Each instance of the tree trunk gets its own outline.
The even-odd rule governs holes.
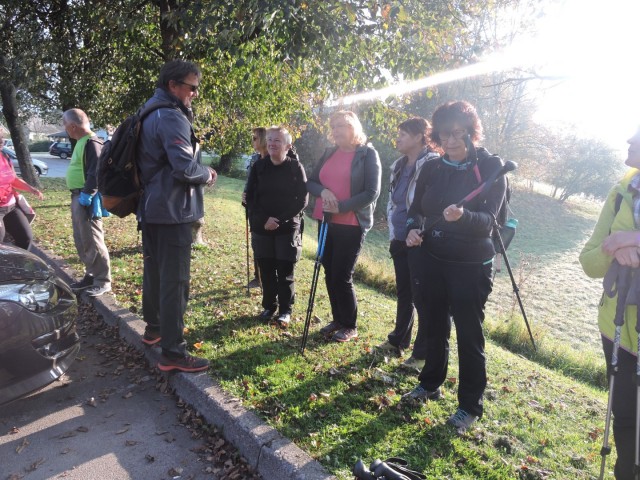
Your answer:
[[[222,155],[221,156],[219,162],[218,170],[220,173],[227,174],[231,171],[231,168],[233,159],[233,155],[227,153]]]
[[[37,189],[41,189],[39,179],[35,172],[28,149],[28,142],[24,132],[24,126],[19,119],[15,85],[9,82],[0,82],[0,97],[2,101],[2,112],[7,124],[18,160],[23,180]]]

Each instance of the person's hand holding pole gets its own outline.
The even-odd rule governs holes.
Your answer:
[[[413,247],[420,246],[423,240],[421,233],[419,229],[413,229],[409,231],[407,235],[406,242],[407,247]]]

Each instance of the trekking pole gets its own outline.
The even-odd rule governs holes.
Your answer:
[[[313,273],[308,305],[305,322],[301,346],[301,354],[304,355],[304,353],[308,337],[314,304],[321,263],[325,245],[329,221],[329,214],[325,213],[319,229],[319,237],[317,250]]]
[[[507,161],[504,165],[494,171],[484,182],[458,202],[456,204],[457,208],[463,207],[465,203],[466,203],[482,193],[488,190],[498,178],[517,168],[517,163],[512,161]],[[442,214],[428,226],[421,230],[420,235],[422,237],[445,217]]]
[[[496,222],[494,225],[494,234],[500,248],[500,252],[504,260],[505,265],[509,274],[513,291],[516,296],[520,309],[528,331],[534,350],[537,351],[537,349],[527,317],[524,308],[519,292],[519,288],[516,282],[507,256],[505,247]]]
[[[247,296],[250,297],[250,285],[249,287],[250,279],[249,256],[249,227],[248,210],[245,206],[245,226],[246,248],[246,268],[247,282],[246,286],[247,292]]]
[[[624,266],[620,266],[615,259],[605,277],[605,294],[611,298],[617,293],[618,295],[614,320],[615,328],[613,347],[610,365],[609,390],[603,443],[600,453],[602,457],[599,480],[603,480],[605,471],[606,459],[611,452],[611,448],[609,444],[609,435],[612,413],[613,394],[615,382],[615,378],[618,368],[618,353],[620,345],[621,331],[625,318],[626,299],[629,289],[630,283],[629,279],[630,275],[630,267]],[[608,281],[609,272],[617,272],[615,283],[615,287],[608,285]]]

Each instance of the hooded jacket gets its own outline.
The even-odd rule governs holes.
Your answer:
[[[389,196],[387,206],[387,218],[389,229],[389,237],[390,241],[396,239],[394,228],[391,220],[394,212],[398,205],[393,202],[393,193],[397,180],[398,176],[406,164],[408,158],[403,156],[394,161],[390,168],[391,172],[390,176],[389,191]],[[435,152],[425,149],[420,155],[416,161],[415,170],[409,181],[406,200],[406,209],[408,211],[413,201],[415,191],[416,183],[422,168],[427,161],[438,157],[439,155]]]
[[[356,149],[351,168],[350,184],[351,198],[339,202],[339,213],[353,211],[364,234],[373,226],[374,212],[377,198],[379,197],[381,185],[381,165],[378,153],[374,148],[364,145],[359,145]],[[316,197],[320,197],[325,187],[321,184],[319,178],[320,172],[325,163],[339,147],[335,146],[325,150],[324,154],[314,166],[312,173],[307,182],[307,188],[309,193]]]
[[[609,269],[614,257],[607,255],[602,249],[603,240],[614,232],[635,230],[632,193],[628,191],[628,184],[634,176],[640,172],[636,169],[631,169],[615,187],[609,193],[592,234],[580,253],[579,260],[584,271],[590,278],[603,278]],[[617,295],[611,298],[603,293],[598,310],[598,321],[599,329],[602,335],[612,341],[614,340],[615,326],[613,322],[616,313]],[[621,347],[632,354],[637,355],[637,342],[638,334],[635,330],[637,307],[632,305],[625,308],[625,321],[621,331]],[[619,194],[623,197],[618,210],[616,208],[616,198]]]
[[[159,87],[145,107],[157,102],[173,102],[176,108],[160,108],[151,113],[143,120],[138,147],[138,165],[140,172],[140,178],[144,191],[138,208],[138,219],[144,222],[156,224],[178,224],[194,222],[204,216],[203,187],[212,177],[208,167],[202,165],[200,148],[190,120],[191,112],[174,96]]]

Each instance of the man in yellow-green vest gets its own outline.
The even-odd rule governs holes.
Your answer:
[[[101,213],[101,197],[97,190],[97,165],[103,142],[91,131],[89,119],[84,111],[74,108],[64,112],[62,120],[69,137],[77,141],[67,171],[67,185],[71,192],[71,211],[74,242],[80,258],[85,267],[84,277],[70,286],[76,292],[84,291],[88,296],[95,297],[111,291],[111,277],[109,253],[105,244]]]

